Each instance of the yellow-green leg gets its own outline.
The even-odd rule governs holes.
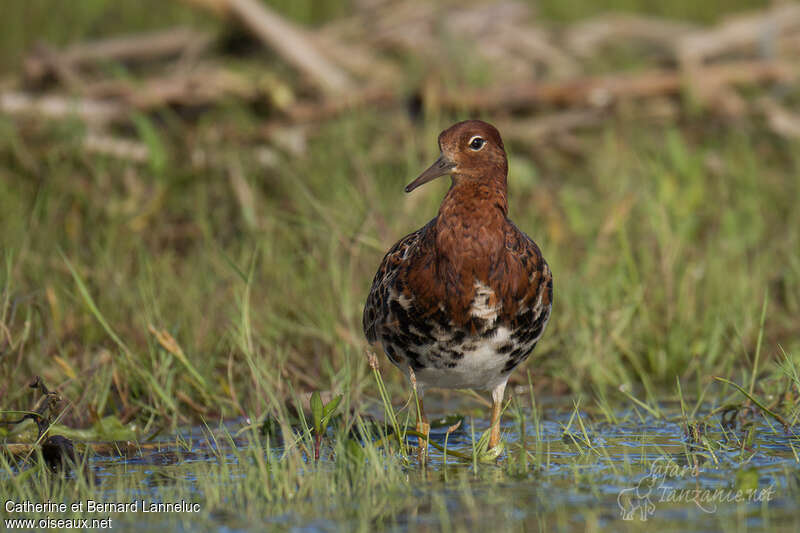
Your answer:
[[[500,421],[505,388],[507,384],[504,382],[492,391],[492,400],[493,398],[491,417],[491,428],[490,437],[488,445],[488,449],[491,450],[500,443]]]
[[[428,440],[430,429],[430,425],[424,411],[423,400],[421,395],[417,395],[418,409],[416,427],[416,431],[424,436],[424,443],[422,439],[418,439],[419,445],[417,454],[422,461],[427,453]]]

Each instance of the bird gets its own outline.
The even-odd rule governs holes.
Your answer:
[[[368,343],[381,347],[390,361],[408,375],[418,394],[417,431],[423,433],[427,443],[430,427],[421,402],[426,388],[490,390],[492,398],[491,419],[488,451],[500,445],[500,420],[505,390],[510,374],[529,356],[544,332],[551,314],[553,299],[553,275],[537,244],[508,218],[507,186],[508,160],[499,131],[491,124],[477,119],[455,123],[438,136],[440,154],[434,163],[404,188],[406,194],[439,177],[449,175],[452,182],[435,217],[422,227],[399,240],[385,255],[376,273],[363,310],[363,329]]]

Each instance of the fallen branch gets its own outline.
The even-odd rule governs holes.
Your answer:
[[[196,31],[188,28],[178,27],[169,30],[102,40],[72,45],[59,52],[54,52],[51,47],[38,47],[24,60],[24,70],[26,78],[33,81],[40,79],[57,68],[68,68],[73,69],[103,61],[140,61],[179,55],[189,50],[198,52],[207,47],[214,39],[210,33]]]
[[[435,100],[437,104],[450,109],[492,111],[551,106],[606,107],[617,101],[678,94],[687,86],[687,79],[680,71],[656,70],[639,74],[592,77],[562,82],[539,83],[533,82],[509,84],[496,88],[447,91],[422,96]],[[697,74],[702,77],[691,82],[716,87],[790,81],[796,77],[798,70],[796,66],[785,62],[773,61],[745,61],[709,66]]]
[[[570,132],[575,130],[599,125],[605,117],[604,111],[596,109],[577,109],[558,112],[530,119],[512,120],[502,125],[503,137],[530,142],[545,139],[555,134]]]
[[[584,110],[607,108],[619,101],[658,98],[678,95],[688,87],[686,77],[679,71],[658,70],[637,74],[592,77],[560,82],[503,84],[498,87],[455,90],[432,86],[426,87],[419,95],[422,107],[429,109],[441,108],[487,112],[508,111],[548,107],[576,108],[574,113],[556,114],[532,126],[530,122],[519,131],[527,130],[524,136],[530,137],[532,131],[540,130],[548,132],[566,125],[568,130],[585,124],[590,125],[598,120],[598,115]],[[772,82],[789,82],[797,76],[798,66],[783,62],[754,61],[726,63],[703,68],[700,84],[726,91],[714,105],[716,110],[725,115],[730,116],[740,112],[741,97],[731,89],[736,86]],[[407,104],[408,99],[399,92],[379,88],[363,90],[350,95],[318,101],[301,101],[282,110],[290,122],[305,123],[325,120],[353,109],[369,106],[394,107]],[[664,110],[662,105],[651,114],[655,117]]]
[[[314,82],[317,87],[328,93],[341,93],[352,87],[352,83],[346,74],[323,57],[304,34],[303,30],[286,20],[257,0],[188,0],[197,4],[227,13],[233,16],[256,37]]]
[[[102,124],[119,120],[128,115],[126,107],[117,103],[83,98],[75,98],[55,95],[35,96],[23,92],[10,91],[0,93],[0,112],[6,113],[10,115],[37,116],[58,119],[74,117],[92,124]]]
[[[44,44],[38,44],[34,49],[33,53],[27,57],[24,65],[26,72],[29,72],[28,79],[44,77],[45,74],[52,73],[62,85],[74,91],[81,91],[85,84],[72,64],[67,61],[63,60],[61,55],[50,47]]]
[[[277,78],[269,75],[246,75],[236,71],[214,66],[205,66],[188,71],[134,81],[122,80],[112,80],[96,82],[86,86],[84,91],[87,95],[95,98],[120,100],[134,108],[144,111],[168,105],[198,106],[212,104],[231,97],[246,101],[265,98],[275,107],[280,109],[289,105],[294,101],[292,89]]]
[[[631,39],[659,46],[672,54],[674,45],[676,39],[693,31],[696,27],[686,23],[639,15],[618,13],[600,16],[572,25],[565,34],[565,44],[571,52],[581,57],[588,57],[597,53],[605,44],[617,42],[629,47]]]
[[[88,133],[83,141],[83,145],[87,152],[121,159],[139,163],[147,162],[150,156],[148,147],[141,142],[112,136],[106,134],[92,133]]]
[[[787,3],[778,5],[770,10],[733,17],[714,28],[699,30],[679,39],[676,45],[677,54],[684,69],[696,69],[707,60],[717,56],[745,51],[757,52],[761,48],[761,55],[769,56],[774,55],[777,40],[781,35],[794,30],[800,30],[800,4]]]
[[[767,120],[767,124],[772,131],[781,136],[795,139],[800,138],[800,114],[791,111],[774,99],[766,96],[759,99],[756,103],[759,110],[763,113]]]
[[[389,89],[379,88],[361,90],[360,91],[334,98],[323,99],[322,101],[307,101],[299,102],[283,110],[285,114],[292,122],[308,122],[328,119],[347,111],[372,105],[387,106],[395,105],[401,101],[398,93]]]

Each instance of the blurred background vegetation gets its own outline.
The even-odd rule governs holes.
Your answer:
[[[31,0],[26,2],[11,2],[3,9],[9,19],[17,22],[7,26],[0,37],[1,66],[3,71],[8,71],[18,66],[23,55],[36,41],[45,40],[55,45],[63,45],[83,39],[106,37],[127,33],[167,28],[179,24],[190,24],[205,28],[218,28],[218,22],[213,16],[198,10],[188,3],[151,0],[131,1],[89,0],[71,5],[51,0]],[[713,23],[727,14],[748,9],[762,8],[769,4],[764,0],[713,0],[706,2],[679,0],[668,2],[637,0],[608,0],[601,2],[586,0],[572,0],[561,2],[553,0],[529,1],[527,3],[543,21],[556,24],[574,21],[607,12],[623,12],[642,13],[703,23]],[[274,0],[267,3],[284,16],[301,24],[315,26],[345,16],[360,5],[377,4],[381,2],[290,0]]]
[[[436,134],[456,120],[475,116],[499,125],[510,156],[510,217],[540,244],[555,274],[555,308],[548,331],[526,366],[543,393],[605,393],[630,384],[653,398],[680,378],[695,397],[720,374],[743,382],[754,374],[766,395],[786,393],[776,362],[800,356],[800,213],[796,66],[797,32],[775,49],[758,42],[724,51],[696,71],[681,70],[681,57],[626,35],[582,54],[567,44],[575,25],[614,13],[643,15],[679,35],[712,33],[730,14],[763,15],[767,1],[546,0],[497,6],[467,2],[423,3],[275,1],[261,3],[297,29],[322,53],[333,34],[375,61],[347,70],[351,83],[344,92],[325,92],[237,20],[201,2],[32,0],[4,5],[5,26],[0,36],[0,90],[6,99],[0,117],[0,394],[5,409],[27,406],[26,382],[37,373],[75,404],[65,420],[84,425],[110,413],[125,422],[156,417],[178,422],[216,415],[262,414],[267,399],[313,389],[345,390],[353,400],[375,395],[365,361],[360,311],[379,261],[392,243],[432,218],[447,187],[444,181],[406,197],[402,187],[436,157]],[[178,27],[207,32],[213,40],[196,56],[130,63],[102,59],[74,76],[46,59],[75,43]],[[679,73],[686,86],[608,102],[592,91],[579,103],[567,96],[503,107],[503,88],[548,84],[567,93],[601,75],[613,80],[652,69]],[[525,56],[510,64],[486,54],[503,28],[491,26],[495,10],[520,21],[521,35],[537,35],[565,57],[564,67],[530,68]],[[208,99],[149,101],[147,80],[208,66],[233,72]],[[91,94],[114,107],[114,117],[98,125],[74,112],[57,117],[14,106],[20,96],[34,103],[54,94],[70,103]],[[373,30],[391,31],[393,21],[379,16],[403,8],[424,18],[407,27],[430,25],[434,45],[418,49],[362,38]],[[704,97],[703,67],[729,61],[737,76],[761,67],[767,74]],[[446,32],[466,8],[484,9],[488,32]],[[460,102],[455,96],[485,92],[499,97],[487,106]],[[384,361],[387,379],[399,386],[403,378]],[[377,97],[354,98],[377,85]],[[527,382],[524,369],[514,379]]]

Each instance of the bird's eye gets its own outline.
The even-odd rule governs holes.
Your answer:
[[[469,146],[471,149],[476,151],[481,149],[485,144],[486,142],[485,140],[477,136],[472,138],[469,144]]]

